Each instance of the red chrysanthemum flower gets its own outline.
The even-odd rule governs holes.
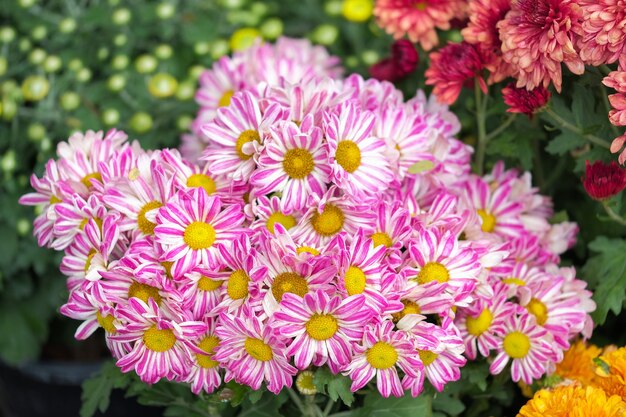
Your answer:
[[[402,39],[393,43],[391,47],[391,57],[386,58],[373,65],[369,71],[371,76],[379,80],[396,81],[406,76],[415,70],[417,66],[419,57],[418,53],[413,44],[409,40]]]
[[[586,169],[585,176],[581,178],[584,187],[589,196],[596,200],[605,200],[618,194],[626,188],[626,170],[613,161],[609,165],[601,161],[597,161],[591,164],[586,160]]]
[[[584,64],[574,47],[577,37],[582,34],[581,19],[581,9],[574,0],[516,0],[504,19],[497,24],[502,44],[503,59],[512,65],[515,70],[514,77],[518,79],[517,86],[531,89],[541,85],[547,88],[552,80],[557,92],[561,91],[562,76],[561,63],[565,64],[574,74],[582,74],[584,70]]]
[[[476,45],[482,56],[486,67],[491,73],[488,81],[491,83],[496,83],[511,75],[514,72],[509,63],[502,59],[501,42],[496,24],[502,20],[511,8],[511,4],[510,0],[470,0],[468,9],[469,21],[468,25],[461,32],[465,41],[472,44]]]
[[[462,43],[450,43],[439,50],[430,54],[430,66],[425,73],[427,85],[434,85],[434,93],[439,101],[446,104],[453,104],[460,93],[461,89],[464,85],[472,85],[472,80],[476,79],[483,91],[487,93],[487,87],[485,82],[481,75],[484,66],[480,55],[475,46],[463,41]]]
[[[584,33],[579,41],[580,55],[584,62],[596,66],[613,63],[619,60],[620,69],[626,70],[626,0],[578,0],[578,4],[581,6],[583,19],[582,28]]]
[[[446,30],[450,29],[450,20],[464,17],[466,9],[466,1],[462,0],[377,0],[374,10],[374,14],[380,27],[397,39],[401,38],[406,35],[414,43],[419,43],[424,50],[428,51],[439,43],[436,28]]]
[[[524,113],[530,118],[537,111],[545,106],[549,100],[551,96],[550,92],[544,87],[540,86],[531,90],[528,90],[524,88],[516,88],[515,83],[511,83],[502,89],[503,98],[508,107],[507,112],[512,113]]]

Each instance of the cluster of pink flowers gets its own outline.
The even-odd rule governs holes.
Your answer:
[[[68,277],[69,300],[60,311],[82,322],[75,335],[81,340],[103,327],[108,346],[123,372],[135,371],[147,384],[164,378],[190,384],[193,392],[211,392],[230,379],[258,390],[264,382],[272,393],[291,386],[297,373],[323,365],[350,378],[355,392],[374,379],[382,396],[419,395],[426,379],[438,390],[458,378],[467,358],[489,357],[494,375],[511,362],[512,379],[529,382],[552,370],[574,336],[591,334],[593,302],[572,268],[558,268],[559,256],[574,243],[577,226],[571,223],[550,224],[551,202],[531,186],[530,175],[505,170],[500,163],[484,178],[470,173],[471,148],[453,137],[461,129],[458,119],[443,106],[420,92],[407,102],[391,83],[351,76],[344,80],[321,77],[258,86],[236,92],[201,128],[207,144],[197,162],[186,161],[177,150],[144,151],[119,131],[77,133],[58,146],[58,161],[49,161],[43,178],[31,178],[36,192],[23,197],[21,203],[40,206],[42,211],[34,224],[39,243],[65,252],[61,269]],[[214,97],[229,92],[238,76],[233,71],[214,85]],[[224,61],[204,76],[217,81]]]
[[[273,44],[257,42],[252,47],[236,52],[231,56],[224,56],[213,65],[210,71],[203,72],[199,78],[199,87],[195,99],[200,108],[194,121],[191,126],[192,133],[183,135],[182,140],[181,152],[186,159],[195,162],[204,148],[209,143],[200,128],[215,117],[217,108],[228,105],[234,93],[240,91],[248,91],[258,96],[257,89],[267,85],[283,87],[295,83],[323,76],[338,78],[343,72],[339,58],[328,54],[325,48],[313,45],[307,40],[282,37]]]

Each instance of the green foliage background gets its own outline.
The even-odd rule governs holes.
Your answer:
[[[389,54],[390,39],[371,19],[364,22],[348,21],[342,14],[343,0],[163,0],[159,1],[119,0],[0,0],[0,335],[0,358],[14,364],[40,358],[42,345],[60,341],[79,350],[71,339],[75,324],[60,322],[57,310],[67,297],[63,278],[58,271],[60,255],[36,246],[31,226],[36,210],[18,205],[18,197],[31,190],[28,181],[31,172],[41,175],[45,162],[54,156],[56,144],[77,130],[118,128],[126,131],[146,148],[175,147],[198,109],[193,99],[199,73],[230,50],[232,33],[241,28],[255,28],[269,42],[280,35],[309,38],[342,58],[347,71],[367,74],[367,67]],[[620,313],[626,297],[626,228],[608,219],[601,205],[586,196],[580,183],[586,160],[614,160],[607,150],[609,141],[619,133],[607,122],[607,91],[599,83],[609,68],[588,68],[584,77],[565,76],[562,96],[553,95],[549,110],[529,120],[526,116],[509,117],[501,98],[501,85],[490,88],[486,126],[492,134],[486,148],[487,168],[500,158],[509,166],[532,171],[534,183],[555,200],[556,220],[570,219],[579,223],[581,231],[577,246],[565,258],[564,263],[576,265],[595,293],[598,309],[593,317],[602,325],[596,332],[597,344],[626,344]],[[514,385],[487,375],[485,364],[472,364],[463,369],[463,380],[446,388],[431,404],[427,396],[385,400],[376,395],[352,397],[342,379],[318,372],[315,380],[319,390],[331,399],[364,407],[356,415],[407,416],[422,408],[437,415],[500,415],[505,408],[523,401]],[[114,366],[107,366],[98,378],[87,383],[83,416],[107,407],[110,389],[125,388],[144,404],[168,406],[168,415],[211,415],[212,411],[233,414],[235,409],[223,407],[228,403],[242,406],[239,416],[263,416],[292,415],[287,394],[245,396],[245,388],[234,385],[212,396],[193,397],[186,387],[161,382],[150,389],[129,376],[121,376]],[[476,101],[473,91],[466,90],[453,108],[463,123],[462,140],[476,144]],[[427,54],[421,50],[419,71],[397,85],[409,96],[424,85],[424,72],[428,64]],[[153,75],[166,72],[176,80],[166,85],[167,97],[160,98],[149,90]],[[458,30],[441,33],[442,43],[461,40]],[[622,212],[622,197],[616,197],[608,203],[616,213]]]

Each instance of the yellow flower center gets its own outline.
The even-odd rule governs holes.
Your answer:
[[[503,279],[502,278],[502,282],[508,284],[520,286],[525,286],[526,284],[524,281],[518,278],[514,277],[511,277]]]
[[[313,228],[319,235],[327,237],[332,236],[340,232],[343,226],[345,217],[341,209],[331,204],[326,204],[321,214],[317,212],[314,213],[311,219],[311,223]]]
[[[474,317],[468,316],[466,320],[466,326],[469,334],[477,337],[483,334],[490,326],[493,320],[493,316],[489,309],[485,308],[478,317]]]
[[[218,106],[220,107],[224,107],[229,105],[231,101],[232,96],[234,95],[234,91],[230,90],[227,90],[221,97],[218,102]]]
[[[403,310],[392,315],[394,321],[396,322],[400,320],[405,316],[409,314],[421,314],[420,308],[418,304],[412,301],[408,300],[400,300],[404,306]]]
[[[250,279],[246,272],[240,269],[232,272],[229,277],[227,284],[227,293],[231,299],[236,300],[245,298],[248,294],[248,286]]]
[[[525,334],[516,331],[508,334],[503,341],[503,348],[507,355],[513,359],[517,359],[525,357],[529,351],[531,346],[530,339]]]
[[[165,271],[166,277],[169,279],[173,279],[171,272],[172,267],[174,262],[170,261],[164,261],[160,263],[163,267]]]
[[[419,355],[421,360],[424,365],[424,366],[428,366],[438,358],[438,354],[435,353],[431,351],[425,350],[418,350]]]
[[[137,217],[138,227],[141,232],[145,235],[152,235],[154,232],[155,224],[146,219],[146,213],[152,210],[162,207],[164,205],[160,202],[155,200],[147,203],[141,208],[139,212]]]
[[[314,372],[306,370],[308,371],[303,371],[299,373],[296,379],[296,386],[299,392],[305,395],[313,395],[317,393],[316,387],[314,383]]]
[[[337,319],[329,314],[319,314],[315,313],[305,325],[307,334],[312,338],[319,341],[327,340],[335,335],[338,329]]]
[[[306,280],[300,275],[294,272],[286,272],[278,275],[273,282],[271,288],[272,293],[279,303],[282,299],[283,295],[288,292],[295,294],[301,297],[308,293],[308,285]]]
[[[188,178],[186,183],[187,187],[192,188],[196,188],[200,187],[204,189],[208,195],[213,194],[216,190],[216,186],[215,182],[212,178],[207,175],[203,174],[193,174]]]
[[[260,137],[257,131],[253,130],[244,130],[239,136],[236,142],[236,150],[237,154],[241,160],[248,160],[253,156],[251,155],[244,154],[242,149],[245,144],[254,141],[260,142]]]
[[[425,284],[433,281],[437,281],[441,283],[447,282],[449,279],[449,272],[445,266],[437,262],[427,262],[424,266],[420,271],[417,277],[418,284]]]
[[[548,309],[546,305],[541,301],[535,298],[532,298],[527,305],[526,308],[528,312],[535,316],[538,324],[542,326],[547,322],[548,318]]]
[[[216,238],[216,233],[214,229],[210,224],[203,222],[193,222],[186,227],[184,234],[184,241],[191,249],[196,250],[206,249],[212,246]]]
[[[312,171],[314,167],[314,162],[312,154],[308,150],[300,148],[286,150],[283,162],[283,168],[285,172],[290,178],[297,179],[301,179],[307,177]]]
[[[269,346],[260,339],[248,337],[245,342],[245,349],[249,355],[258,360],[263,361],[270,361],[273,357],[273,353],[271,347]]]
[[[384,232],[377,232],[372,235],[371,238],[373,241],[374,247],[376,247],[382,245],[386,246],[388,248],[392,246],[393,245],[393,241],[392,240],[388,234]]]
[[[353,141],[345,140],[338,143],[338,145],[336,153],[335,158],[337,162],[343,169],[349,173],[353,173],[358,169],[361,164],[361,152],[358,146]]]
[[[492,214],[485,211],[486,210],[479,209],[478,211],[477,209],[477,214],[481,217],[482,221],[482,231],[488,233],[490,233],[494,231],[496,224],[496,218]]]
[[[52,205],[63,202],[61,201],[63,200],[59,198],[54,195],[53,195],[50,197],[49,204]]]
[[[275,212],[271,214],[266,223],[266,226],[270,233],[274,234],[274,226],[277,222],[280,224],[287,230],[296,225],[296,221],[295,217],[290,215],[286,215],[280,212]]]
[[[224,281],[218,280],[214,280],[209,278],[205,276],[201,276],[201,277],[198,281],[198,288],[199,290],[209,292],[214,291],[218,289],[222,286],[223,282]]]
[[[95,179],[101,182],[102,182],[102,178],[100,173],[92,173],[85,176],[81,179],[81,183],[82,183],[88,188],[92,187],[92,184],[91,179]]]
[[[219,344],[220,339],[213,335],[211,335],[203,338],[201,342],[197,346],[208,354],[196,354],[196,359],[200,367],[205,368],[215,368],[220,363],[212,359],[214,354],[215,349]]]
[[[164,352],[170,350],[174,346],[176,342],[176,338],[172,330],[168,329],[158,329],[155,324],[145,332],[143,336],[143,340],[146,347],[150,350],[157,352]]]
[[[162,299],[159,293],[158,288],[145,284],[134,281],[130,286],[128,292],[128,298],[134,297],[139,299],[148,304],[148,301],[151,297],[159,306]]]
[[[85,227],[88,223],[90,219],[91,218],[84,218],[79,225],[80,230],[84,230]],[[99,227],[100,230],[102,230],[102,226],[103,222],[102,219],[95,217],[93,219]]]
[[[107,333],[114,334],[118,331],[117,330],[113,323],[115,319],[114,315],[110,315],[102,316],[100,312],[98,310],[96,313],[97,322]]]
[[[96,250],[92,248],[89,252],[86,259],[84,270],[85,273],[87,273],[91,265],[93,257],[94,257],[97,252]]]
[[[320,255],[320,253],[317,249],[307,246],[301,246],[303,247],[298,247],[296,250],[297,254],[308,253],[309,253],[315,256]]]
[[[346,290],[349,295],[362,294],[366,286],[366,277],[363,271],[359,268],[355,266],[350,266],[346,272],[344,279]]]
[[[372,367],[378,369],[387,369],[395,365],[398,358],[398,354],[395,348],[390,344],[385,342],[379,341],[367,350],[366,357],[367,360]]]
[[[425,9],[426,11],[427,5],[425,1],[421,1],[414,5],[414,8],[419,11],[424,11]]]

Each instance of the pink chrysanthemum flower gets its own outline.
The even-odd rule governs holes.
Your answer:
[[[291,387],[293,380],[293,376],[297,373],[297,369],[290,365],[286,355],[286,347],[287,339],[279,334],[270,326],[263,322],[251,312],[238,317],[222,314],[216,332],[221,342],[218,346],[214,357],[226,370],[225,381],[227,382],[234,379],[238,383],[247,385],[257,391],[264,380],[267,385],[267,389],[275,394],[279,393],[283,387]]]
[[[517,88],[514,83],[511,83],[502,89],[503,100],[508,107],[507,112],[512,113],[521,113],[526,114],[530,119],[537,112],[541,110],[548,102],[551,95],[549,91],[541,85],[531,90],[524,88]]]
[[[19,199],[19,204],[33,206],[40,206],[42,209],[42,213],[38,215],[34,222],[33,232],[38,242],[38,246],[49,246],[54,238],[53,228],[56,217],[54,206],[59,203],[65,201],[69,201],[70,197],[74,194],[74,190],[67,184],[61,180],[61,176],[56,161],[50,159],[46,164],[45,173],[40,180],[34,173],[30,179],[30,184],[36,192],[26,194]]]
[[[476,224],[471,230],[467,230],[471,238],[482,236],[487,237],[490,235],[505,237],[513,237],[517,236],[524,230],[521,216],[523,208],[522,204],[511,197],[512,190],[510,185],[504,184],[499,186],[492,191],[489,184],[483,178],[475,177],[470,179],[464,184],[467,209],[475,210],[480,218],[480,224]]]
[[[278,329],[281,334],[294,339],[288,346],[286,354],[290,357],[294,357],[294,364],[300,369],[305,369],[311,364],[318,366],[327,364],[333,373],[339,373],[352,358],[352,350],[351,343],[360,341],[363,337],[364,325],[374,313],[365,304],[365,298],[361,295],[351,296],[343,299],[337,296],[331,297],[322,291],[318,291],[314,293],[305,294],[304,298],[289,293],[285,294],[279,310],[274,314],[272,326]]]
[[[411,340],[403,331],[393,331],[394,325],[390,320],[375,324],[371,324],[366,327],[361,344],[354,345],[354,358],[343,373],[352,379],[351,391],[356,391],[364,386],[375,376],[378,390],[385,399],[391,395],[398,397],[404,396],[404,391],[398,373],[398,368],[411,377],[418,377],[423,370],[423,366]]]
[[[411,221],[411,217],[409,213],[399,201],[390,202],[382,201],[375,207],[376,219],[374,232],[369,236],[372,240],[375,247],[383,245],[386,249],[387,256],[385,260],[389,266],[395,267],[399,266],[401,259],[401,250],[405,245],[412,232]]]
[[[281,207],[281,199],[275,195],[270,198],[265,196],[261,196],[254,201],[246,208],[255,219],[250,223],[250,228],[254,233],[257,238],[262,230],[266,230],[275,235],[275,225],[280,224],[285,230],[289,230],[297,224],[300,216],[290,210],[283,210]]]
[[[193,321],[184,321],[182,317],[171,314],[166,314],[166,310],[159,309],[155,301],[151,298],[147,304],[136,298],[131,298],[126,306],[120,306],[117,310],[118,317],[125,322],[124,326],[120,326],[112,339],[133,344],[133,348],[130,352],[118,360],[116,364],[124,372],[135,371],[143,381],[150,384],[155,383],[162,378],[172,380],[185,374],[185,370],[188,366],[192,349],[189,339],[196,339],[200,335],[205,333],[207,327],[205,323]]]
[[[441,103],[452,104],[455,102],[464,86],[473,86],[473,82],[477,83],[485,94],[487,93],[487,86],[481,74],[484,64],[480,55],[475,46],[466,42],[460,43],[450,43],[436,52],[432,52],[429,56],[431,61],[430,66],[425,73],[427,85],[434,85],[433,93]]]
[[[152,235],[154,231],[156,214],[159,208],[166,204],[175,192],[171,179],[166,173],[158,161],[152,157],[143,154],[137,161],[137,166],[132,168],[127,175],[107,184],[105,194],[103,198],[106,205],[124,215],[125,219],[120,222],[120,230],[125,231],[130,230],[137,231],[144,235]]]
[[[455,320],[456,325],[465,344],[465,352],[468,358],[473,360],[476,359],[478,351],[483,357],[488,357],[491,350],[497,349],[499,342],[496,334],[501,333],[504,324],[508,316],[515,314],[515,304],[507,301],[507,295],[506,288],[502,285],[495,285],[494,296],[490,299],[478,298],[476,302],[471,306],[459,310],[459,314]]]
[[[365,296],[366,304],[377,311],[381,311],[388,304],[381,292],[381,285],[382,273],[386,270],[383,261],[386,251],[385,246],[374,247],[373,241],[365,236],[363,231],[359,230],[350,243],[346,241],[345,235],[339,235],[333,240],[339,250],[339,254],[333,258],[338,268],[338,276],[337,285],[341,295],[348,296],[361,294]]]
[[[187,191],[179,191],[170,202],[159,210],[156,219],[157,225],[154,229],[155,241],[163,247],[164,253],[162,257],[162,261],[174,262],[172,269],[172,276],[178,276],[198,265],[203,265],[207,267],[214,267],[220,264],[219,252],[215,244],[222,243],[235,239],[245,232],[241,228],[244,218],[241,204],[225,207],[223,211],[219,197],[211,197],[207,195],[203,188],[195,188]]]
[[[622,0],[577,0],[582,10],[582,27],[583,33],[578,43],[581,57],[585,63],[595,66],[606,64],[611,64],[619,60],[620,69],[626,71],[626,3]]]
[[[199,86],[195,96],[196,102],[204,109],[210,111],[213,116],[218,108],[228,106],[234,93],[241,90],[245,87],[242,59],[223,57],[214,63],[210,69],[203,72],[198,79]]]
[[[511,359],[511,374],[513,381],[517,382],[521,380],[527,384],[531,384],[533,380],[541,377],[546,371],[551,362],[556,359],[547,330],[537,325],[534,316],[521,311],[521,315],[509,315],[504,325],[498,347],[498,353],[490,367],[490,372],[497,375],[501,372]]]
[[[436,29],[446,30],[450,29],[450,21],[455,18],[460,18],[464,16],[466,4],[463,0],[376,0],[374,11],[378,24],[388,33],[393,35],[395,39],[399,39],[407,35],[412,42],[420,44],[424,50],[428,51],[439,43]]]
[[[191,316],[195,320],[201,320],[206,316],[213,313],[215,309],[223,300],[226,289],[225,290],[224,280],[215,279],[211,276],[211,271],[205,269],[198,266],[185,274],[182,282],[179,288],[184,301],[182,308],[189,311]]]
[[[423,229],[418,231],[416,236],[409,244],[410,263],[400,272],[403,276],[414,281],[419,285],[433,286],[450,295],[457,305],[466,305],[473,300],[472,293],[477,283],[478,277],[482,270],[481,265],[475,252],[467,245],[458,241],[456,236],[447,231],[443,232],[437,229]]]
[[[566,278],[550,276],[549,280],[538,282],[528,287],[526,291],[522,291],[520,299],[520,305],[526,308],[529,313],[535,316],[537,324],[548,330],[557,345],[564,350],[569,348],[569,337],[572,332],[578,333],[583,330],[585,321],[585,311],[582,307],[580,299],[562,291]]]
[[[373,129],[376,118],[374,113],[362,110],[352,102],[348,102],[341,105],[336,112],[329,112],[325,113],[324,132],[327,140],[332,171],[332,181],[351,195],[356,197],[377,194],[385,189],[394,177],[387,159],[384,155],[386,147],[384,141],[373,136]]]
[[[369,205],[351,199],[346,195],[341,196],[338,188],[333,186],[320,198],[312,195],[308,202],[308,209],[291,233],[295,241],[302,245],[316,248],[328,242],[334,236],[343,231],[352,237],[360,228],[367,232],[373,232],[373,220],[375,216],[371,211]]]
[[[102,220],[107,210],[101,199],[94,195],[90,195],[86,200],[78,194],[74,194],[71,198],[66,201],[54,205],[56,216],[53,229],[54,233],[57,238],[52,242],[51,247],[57,250],[63,250],[73,242],[74,238],[80,231],[84,229],[87,223],[90,219],[94,219],[98,223],[102,223]]]
[[[253,157],[257,154],[266,137],[269,126],[283,118],[282,111],[278,105],[272,105],[262,113],[257,99],[251,92],[244,91],[235,94],[232,98],[230,105],[219,109],[214,120],[203,126],[202,130],[212,145],[205,149],[202,160],[207,161],[211,172],[218,175],[227,175],[237,182],[248,180],[257,166]]]
[[[441,287],[432,285],[428,286],[416,285],[406,282],[402,282],[396,291],[403,306],[402,310],[394,313],[393,316],[394,321],[398,321],[410,314],[441,314],[451,309],[456,302],[450,294],[441,291]],[[395,272],[390,272],[382,282],[387,283],[389,274],[395,274]]]
[[[512,7],[504,19],[497,24],[502,42],[503,59],[510,64],[515,71],[513,75],[517,80],[517,87],[524,87],[532,89],[542,85],[547,88],[552,81],[556,89],[560,94],[562,79],[561,64],[564,63],[574,74],[582,74],[584,70],[584,64],[575,48],[575,43],[578,36],[582,35],[581,17],[582,13],[580,6],[574,0],[517,0],[512,3]]]
[[[206,318],[207,331],[197,339],[195,345],[197,349],[195,352],[191,352],[191,364],[187,369],[188,373],[180,379],[191,385],[191,390],[194,394],[199,395],[203,391],[207,393],[211,393],[221,385],[222,380],[219,366],[219,362],[214,359],[215,352],[221,341],[215,333],[216,320],[212,318]]]
[[[87,197],[95,182],[102,184],[102,179],[99,164],[109,160],[126,142],[127,136],[124,132],[111,129],[105,134],[101,131],[96,132],[89,130],[85,133],[77,132],[70,137],[67,142],[58,143],[57,152],[59,159],[59,167],[64,177],[68,179],[74,189],[84,197]]]
[[[203,188],[209,196],[218,196],[223,203],[231,204],[242,201],[244,195],[248,188],[244,185],[235,183],[224,176],[220,176],[210,173],[207,165],[200,167],[185,161],[177,150],[166,149],[161,152],[161,156],[163,160],[166,170],[173,176],[174,186],[180,189],[199,188]]]
[[[501,282],[507,286],[507,295],[511,297],[520,295],[523,290],[524,292],[526,286],[537,284],[551,279],[550,275],[546,273],[543,269],[524,262],[515,261],[514,263],[506,260],[499,265],[491,269],[492,272],[500,277]]]
[[[81,284],[84,279],[92,281],[100,279],[100,271],[108,269],[111,256],[116,248],[120,239],[120,232],[117,224],[120,214],[112,213],[105,215],[103,220],[98,221],[92,218],[87,221],[81,233],[76,234],[73,242],[66,250],[60,266],[61,272],[67,276],[67,285],[70,290]]]
[[[321,290],[330,294],[336,291],[332,283],[337,273],[337,268],[328,257],[314,256],[303,259],[290,250],[274,243],[274,238],[266,236],[261,243],[261,263],[268,267],[264,282],[265,292],[263,299],[263,306],[266,313],[269,317],[278,309],[284,294],[291,293],[303,297],[307,294]]]
[[[222,302],[216,307],[216,311],[226,310],[230,313],[236,312],[244,305],[259,301],[260,291],[260,285],[267,275],[268,268],[262,264],[262,260],[256,249],[252,247],[249,238],[243,234],[239,238],[227,243],[217,245],[222,263],[221,271],[207,271],[207,277],[222,283],[225,288]]]
[[[270,130],[271,136],[258,158],[258,168],[250,179],[255,195],[261,196],[275,192],[282,192],[281,205],[282,210],[300,210],[305,208],[308,197],[313,194],[321,197],[326,190],[326,184],[329,180],[331,170],[328,164],[328,153],[323,141],[323,133],[321,129],[314,126],[312,117],[307,117],[300,126],[292,122],[283,122]]]
[[[485,68],[490,71],[489,83],[494,83],[498,82],[511,75],[512,69],[508,63],[502,59],[501,44],[497,27],[497,23],[504,18],[511,7],[511,0],[470,0],[468,7],[469,23],[461,32],[465,41],[472,44],[476,45],[484,61]]]

